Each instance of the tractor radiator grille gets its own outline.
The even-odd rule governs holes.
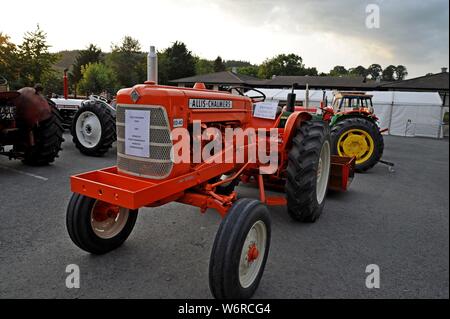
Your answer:
[[[119,171],[129,174],[142,177],[154,179],[163,179],[170,175],[173,165],[171,158],[171,154],[172,142],[170,136],[170,128],[166,111],[163,107],[159,106],[125,105],[118,105],[116,114],[117,132],[117,166]],[[149,148],[149,158],[144,158],[125,154],[125,110],[146,110],[150,111],[150,130],[149,135],[150,139]]]

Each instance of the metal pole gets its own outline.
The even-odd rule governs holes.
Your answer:
[[[391,135],[391,131],[392,119],[394,103],[394,93],[396,92],[392,91],[392,99],[390,111],[389,118],[388,130],[388,134]]]
[[[149,81],[153,81],[156,85],[158,82],[158,64],[157,55],[156,51],[155,46],[150,46],[150,50],[147,57],[147,80]]]

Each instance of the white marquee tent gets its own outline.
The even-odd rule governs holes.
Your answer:
[[[404,136],[417,136],[438,138],[443,136],[442,132],[443,110],[442,101],[438,93],[429,92],[370,91],[366,93],[373,95],[373,101],[375,113],[379,118],[380,129],[388,128],[391,135]],[[276,101],[285,102],[287,99],[287,94],[292,91],[288,89],[258,89],[266,95],[268,101]],[[323,90],[309,90],[309,106],[313,107],[317,107],[323,99]],[[306,90],[295,90],[297,97],[297,101],[305,102],[306,96]],[[324,91],[330,104],[333,97],[333,91]],[[250,96],[259,94],[253,91],[249,91],[248,94]]]

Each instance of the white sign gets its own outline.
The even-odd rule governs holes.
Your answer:
[[[203,109],[214,108],[225,109],[232,108],[232,101],[228,100],[218,100],[198,99],[190,99],[189,102],[189,108],[194,108]]]
[[[130,110],[126,109],[125,112],[125,153],[132,156],[143,157],[149,158],[149,151],[150,129],[150,111],[144,110]]]
[[[261,102],[255,103],[254,116],[255,117],[269,119],[275,119],[278,107],[278,101],[273,101],[271,102]]]

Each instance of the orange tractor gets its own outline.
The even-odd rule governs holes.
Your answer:
[[[295,221],[314,222],[322,213],[328,188],[346,190],[353,175],[354,158],[332,156],[330,130],[327,122],[314,120],[308,112],[294,112],[294,105],[288,105],[289,114],[286,121],[281,121],[283,113],[259,103],[265,99],[264,94],[253,98],[205,89],[203,84],[196,84],[194,88],[181,88],[157,85],[152,80],[120,91],[117,96],[116,120],[117,130],[117,166],[71,176],[72,197],[67,208],[67,228],[72,241],[83,250],[95,254],[104,254],[119,247],[127,238],[135,225],[139,208],[160,206],[173,201],[201,208],[201,213],[212,207],[223,217],[212,248],[209,269],[209,281],[212,294],[217,298],[249,298],[255,292],[262,276],[269,251],[271,234],[271,222],[267,206],[285,205],[289,214]],[[238,198],[234,187],[240,182],[256,184],[259,189],[259,199]],[[265,154],[275,161],[275,166],[249,155],[254,147],[265,150]],[[236,134],[227,142],[220,138],[230,132],[253,130],[258,130],[257,136],[249,134],[242,139]],[[267,196],[264,190],[268,188],[283,190],[278,196]],[[196,162],[200,152],[211,156]],[[220,148],[219,152],[206,147],[211,143]],[[178,148],[179,143],[186,138],[185,147]],[[180,154],[186,161],[177,161]]]

